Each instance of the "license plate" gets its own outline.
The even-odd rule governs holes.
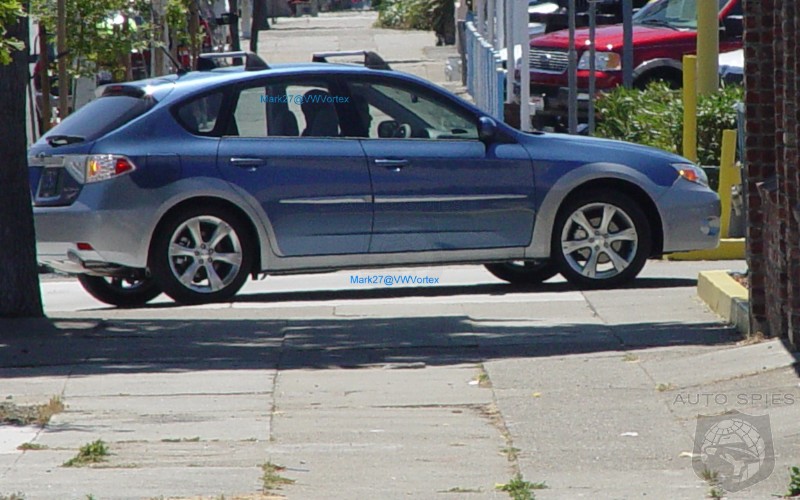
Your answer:
[[[49,169],[45,169],[40,180],[39,187],[38,196],[42,198],[50,198],[57,195],[61,169],[55,169],[51,168]]]
[[[544,110],[545,104],[544,97],[540,96],[530,96],[530,103],[531,111],[535,112]]]

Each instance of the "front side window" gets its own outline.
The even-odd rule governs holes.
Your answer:
[[[350,84],[350,93],[360,128],[358,136],[372,138],[464,139],[478,139],[477,125],[475,119],[449,102],[445,102],[426,92],[421,92],[409,87],[377,83],[360,82]]]
[[[664,25],[671,26],[678,29],[686,29],[697,30],[697,2],[707,0],[657,0],[648,4],[639,11],[634,17],[634,22],[638,24],[651,25]],[[718,7],[720,11],[730,0],[718,0]]]
[[[302,83],[284,82],[276,82],[242,89],[239,93],[225,135],[254,138],[277,137],[338,137],[342,134],[338,108],[341,104],[323,82],[306,82]]]

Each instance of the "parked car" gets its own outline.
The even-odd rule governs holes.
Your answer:
[[[676,88],[682,86],[682,57],[696,52],[697,26],[695,0],[654,0],[643,7],[634,15],[633,28],[634,85],[640,88],[655,80],[666,81]],[[530,43],[530,79],[531,99],[536,109],[535,125],[540,128],[551,126],[559,128],[568,120],[568,60],[569,32],[562,30],[532,39]],[[622,68],[623,25],[599,26],[596,33],[596,89],[601,92],[622,84],[623,77]],[[741,0],[717,0],[719,4],[720,34],[720,52],[727,52],[741,48],[743,28]],[[579,57],[577,76],[579,92],[582,98],[579,102],[579,117],[584,120],[588,109],[589,49],[589,34],[587,28],[576,31],[576,45]]]
[[[120,306],[142,305],[163,291],[180,304],[230,300],[249,276],[405,265],[485,264],[498,277],[516,284],[536,284],[560,273],[578,287],[612,287],[631,282],[649,257],[718,245],[720,199],[708,187],[704,171],[680,156],[629,143],[516,130],[445,90],[419,78],[391,70],[376,54],[366,53],[365,66],[327,63],[269,66],[255,56],[238,53],[246,59],[244,67],[229,67],[107,86],[103,96],[83,107],[39,140],[28,152],[39,260],[55,269],[76,274],[87,291],[101,301]],[[327,61],[331,54],[322,54],[315,61]]]
[[[725,84],[743,84],[744,74],[744,50],[742,49],[731,52],[720,54],[719,59],[719,73],[721,82]]]

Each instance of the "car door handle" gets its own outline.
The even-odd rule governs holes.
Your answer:
[[[409,161],[405,159],[375,159],[374,162],[377,165],[382,166],[388,169],[398,171],[405,167],[409,165]]]
[[[265,160],[260,158],[251,158],[235,157],[231,157],[230,160],[230,164],[237,167],[246,168],[252,168],[261,166],[265,164]]]

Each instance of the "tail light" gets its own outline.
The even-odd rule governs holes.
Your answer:
[[[64,160],[65,167],[72,176],[79,182],[83,184],[105,181],[131,172],[137,169],[135,165],[128,157],[122,155],[104,154],[98,155],[65,155]]]

